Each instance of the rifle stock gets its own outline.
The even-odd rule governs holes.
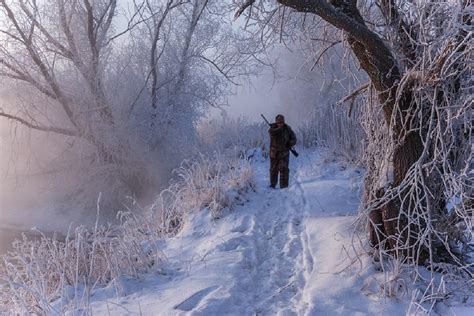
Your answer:
[[[292,154],[296,157],[300,156],[299,155],[299,154],[293,147],[289,147],[291,148],[289,149]]]

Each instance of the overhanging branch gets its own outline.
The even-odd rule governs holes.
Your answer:
[[[246,0],[239,8],[235,14],[234,17],[235,19],[239,18],[242,13],[250,6],[254,4],[256,0]]]
[[[29,128],[46,132],[51,132],[68,136],[79,136],[78,133],[73,130],[58,127],[48,126],[37,125],[22,118],[17,116],[6,113],[1,109],[0,110],[0,117],[4,117],[18,122],[24,125]]]
[[[232,77],[228,75],[229,74],[225,71],[218,65],[212,60],[202,55],[193,55],[190,57],[195,57],[200,58],[204,60],[210,64],[221,74],[225,77],[228,81],[237,86],[240,86],[240,84],[234,81]]]
[[[338,105],[341,105],[346,102],[353,99],[363,92],[369,87],[369,83],[366,83],[351,93],[335,103]]]

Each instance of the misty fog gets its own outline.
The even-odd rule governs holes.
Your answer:
[[[396,314],[443,313],[453,306],[473,305],[473,146],[472,6],[470,1],[371,1],[163,0],[0,0],[0,314],[110,314],[116,311],[141,314],[307,314],[339,312],[369,314],[390,313],[392,305],[406,304]]]
[[[87,27],[81,27],[81,15],[85,9],[64,3],[59,7],[71,13],[79,27],[63,30],[76,34],[72,41],[58,37],[65,43],[52,43],[72,56],[58,57],[44,41],[49,39],[62,13],[58,11],[43,12],[45,31],[37,32],[38,41],[29,45],[17,44],[4,51],[3,58],[11,61],[6,70],[28,74],[28,80],[14,80],[7,76],[0,79],[0,109],[34,125],[51,127],[52,132],[29,128],[17,120],[0,117],[0,172],[0,225],[5,229],[29,230],[33,226],[45,231],[66,231],[70,225],[91,225],[96,219],[98,197],[101,193],[100,221],[116,221],[116,214],[136,203],[147,205],[167,185],[173,170],[184,159],[206,149],[201,146],[196,130],[211,119],[240,118],[253,122],[261,122],[261,113],[271,120],[280,113],[285,115],[290,125],[297,126],[322,109],[333,106],[335,102],[360,83],[357,78],[348,78],[338,58],[328,59],[323,70],[312,67],[314,60],[302,50],[291,51],[282,45],[277,45],[267,52],[268,66],[263,66],[254,60],[235,54],[239,50],[254,54],[260,48],[252,38],[246,38],[240,22],[232,22],[232,15],[213,15],[206,11],[200,15],[200,2],[178,9],[166,8],[163,2],[144,9],[143,15],[161,14],[159,19],[147,20],[114,41],[116,34],[127,25],[124,21],[134,18],[129,14],[118,15],[116,24],[104,27],[102,36],[110,42],[95,42],[97,55],[90,55],[87,40]],[[13,57],[18,54],[23,56],[25,66],[38,69],[56,62],[61,66],[49,70],[58,78],[52,79],[36,69],[30,74]],[[12,6],[15,13],[27,19],[17,32],[28,26],[28,9]],[[109,15],[111,9],[98,4],[93,10]],[[4,15],[0,20],[4,28],[12,27],[8,18]],[[30,48],[42,54],[40,64],[31,53]],[[67,130],[66,135],[54,132],[54,128]],[[150,31],[151,24],[165,35]],[[84,45],[80,50],[73,50],[71,45]],[[212,4],[214,10],[222,9],[220,4]],[[182,25],[188,31],[182,32],[178,25]],[[150,50],[154,60],[149,64]],[[344,67],[353,67],[349,61]],[[184,16],[191,16],[191,22]]]

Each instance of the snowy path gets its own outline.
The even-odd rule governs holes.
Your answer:
[[[266,185],[265,181],[260,181],[259,186],[264,192],[260,194],[258,200],[251,201],[247,207],[249,212],[235,231],[240,232],[240,236],[232,238],[221,244],[218,248],[228,251],[239,249],[243,251],[243,256],[233,285],[229,290],[229,299],[219,301],[206,307],[203,312],[207,310],[216,312],[231,307],[236,314],[240,312],[247,314],[267,314],[277,312],[302,312],[301,299],[306,280],[304,273],[311,268],[312,257],[307,252],[303,250],[306,237],[306,232],[302,223],[304,216],[303,208],[306,200],[303,192],[290,190],[277,190],[265,189]],[[258,179],[265,179],[266,175],[258,174]]]
[[[349,266],[350,260],[344,251],[351,245],[352,226],[359,202],[359,186],[361,182],[361,171],[348,167],[341,161],[325,158],[316,152],[308,152],[291,161],[292,173],[289,189],[268,189],[267,162],[255,162],[257,185],[257,192],[247,195],[248,201],[217,221],[212,221],[206,211],[192,214],[180,235],[163,244],[164,252],[168,258],[166,273],[158,276],[148,276],[141,280],[123,280],[120,293],[123,298],[115,298],[116,291],[112,286],[95,292],[92,305],[95,313],[162,315],[190,314],[195,315],[351,315],[396,313],[401,311],[400,306],[381,302],[371,280],[371,268],[362,269],[357,264]]]

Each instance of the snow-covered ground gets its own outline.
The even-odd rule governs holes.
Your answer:
[[[407,313],[409,300],[388,299],[380,290],[380,274],[368,261],[367,254],[358,260],[352,260],[354,251],[364,251],[354,236],[354,223],[360,198],[362,171],[327,153],[315,152],[305,152],[290,162],[291,174],[290,187],[286,189],[272,189],[268,187],[268,161],[255,161],[256,192],[245,194],[246,201],[217,220],[212,220],[208,211],[194,212],[188,218],[184,228],[178,236],[163,242],[162,247],[166,260],[162,264],[162,273],[155,275],[145,275],[139,280],[124,278],[106,288],[96,289],[91,298],[91,306],[94,314],[155,315],[326,315],[398,315]]]

